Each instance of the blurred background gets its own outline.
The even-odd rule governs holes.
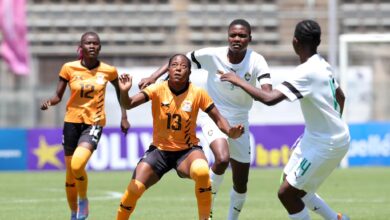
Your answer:
[[[264,56],[268,62],[275,85],[284,79],[299,62],[291,46],[291,42],[295,25],[300,20],[309,18],[318,21],[322,28],[322,41],[318,51],[334,66],[336,75],[348,97],[345,118],[350,125],[353,136],[353,149],[350,158],[366,157],[370,165],[389,165],[390,147],[390,104],[388,96],[390,92],[390,68],[389,64],[390,50],[390,0],[170,0],[0,0],[2,25],[0,39],[2,43],[2,56],[0,60],[0,136],[9,141],[0,144],[0,163],[3,169],[10,168],[8,161],[15,155],[26,158],[27,164],[34,157],[33,150],[26,150],[16,153],[7,149],[33,149],[42,145],[39,131],[55,131],[51,136],[59,136],[51,142],[46,138],[48,144],[60,144],[61,132],[67,97],[58,105],[44,112],[39,110],[40,102],[54,94],[58,80],[58,74],[62,64],[77,59],[77,48],[81,35],[87,31],[95,31],[100,35],[102,46],[100,59],[117,67],[120,73],[128,72],[134,75],[134,86],[142,78],[148,76],[168,59],[174,53],[184,53],[204,47],[227,45],[227,28],[232,19],[241,18],[248,20],[252,27],[252,40],[250,47]],[[256,102],[251,112],[250,121],[253,129],[277,126],[298,126],[297,135],[302,131],[303,122],[298,103],[285,103],[269,108]],[[149,106],[145,106],[127,112],[134,132],[140,135],[146,129],[151,133],[151,120]],[[108,127],[117,129],[119,122],[119,107],[112,87],[108,86],[106,109],[108,116]],[[263,151],[256,151],[263,137],[253,134],[253,150],[260,155]],[[26,136],[23,147],[8,140],[16,131],[21,133],[14,136],[13,140]],[[201,85],[207,77],[193,73],[193,81]],[[4,44],[8,43],[9,48],[15,48],[15,55],[7,58],[10,51],[4,51]],[[125,149],[130,140],[121,138],[120,147]],[[16,59],[23,68],[12,67],[12,58]],[[264,146],[271,152],[273,148],[282,149],[282,144],[276,146]],[[286,163],[281,160],[272,164],[278,166]],[[255,154],[253,163],[259,165],[259,160]],[[131,93],[138,92],[138,87],[133,86]],[[289,146],[294,139],[285,142]],[[49,162],[47,167],[54,167]]]

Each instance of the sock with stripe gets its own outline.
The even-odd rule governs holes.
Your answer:
[[[146,189],[145,185],[141,182],[137,180],[133,179],[132,179],[125,192],[121,200],[120,206],[117,212],[117,216],[116,219],[119,220],[128,220],[131,214],[134,210],[136,206],[136,204],[138,200],[142,195]]]
[[[230,195],[230,205],[229,209],[228,220],[237,220],[245,202],[246,198],[246,193],[238,193],[233,189],[232,188]]]

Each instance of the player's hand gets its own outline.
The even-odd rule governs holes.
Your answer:
[[[235,139],[240,137],[244,132],[244,130],[245,130],[243,125],[241,124],[235,126],[230,128],[228,134],[229,137]]]
[[[122,133],[124,133],[126,135],[130,127],[130,124],[126,118],[122,118],[121,123],[121,127],[120,125]]]
[[[139,89],[143,89],[150,85],[155,83],[156,80],[155,79],[151,77],[149,77],[145,78],[141,79],[141,80],[138,85]]]
[[[125,73],[125,74],[120,75],[119,78],[119,89],[124,92],[128,92],[132,86],[132,76],[128,74]]]
[[[51,106],[51,104],[50,100],[47,100],[43,102],[40,107],[41,110],[46,110],[50,107],[48,106]]]
[[[222,81],[226,81],[232,83],[233,85],[237,85],[240,80],[240,77],[233,73],[230,72],[228,73],[221,74],[220,79]]]

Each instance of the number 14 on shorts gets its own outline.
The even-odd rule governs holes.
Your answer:
[[[295,177],[298,178],[304,175],[305,175],[305,174],[311,165],[311,161],[310,163],[306,158],[303,158],[301,162],[295,172]]]

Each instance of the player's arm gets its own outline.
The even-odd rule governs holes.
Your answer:
[[[253,86],[247,82],[243,80],[235,74],[231,73],[226,73],[221,75],[221,81],[227,81],[235,85],[240,87],[245,91],[252,97],[255,99],[253,100],[259,101],[269,106],[274,105],[280,102],[286,98],[286,96],[278,90],[273,90],[271,89],[272,87],[265,90],[257,88]]]
[[[235,139],[236,138],[240,137],[243,133],[244,132],[244,128],[243,125],[237,125],[233,127],[231,127],[227,120],[222,116],[217,108],[213,105],[205,112],[207,112],[211,119],[215,122],[219,129],[231,138]]]
[[[155,83],[157,79],[163,75],[163,74],[167,72],[168,68],[168,62],[166,63],[154,72],[151,76],[144,78],[142,78],[138,85],[139,89],[143,89],[150,85],[151,84]]]
[[[67,85],[68,81],[65,79],[61,77],[59,77],[59,80],[57,84],[57,88],[55,94],[55,95],[48,99],[43,102],[40,107],[41,110],[45,110],[48,109],[49,106],[53,106],[57,104],[61,101]]]
[[[336,99],[338,103],[340,106],[340,115],[342,115],[344,109],[345,97],[344,93],[340,87],[339,86],[336,90]]]
[[[131,97],[129,97],[128,92],[130,89],[132,85],[132,76],[131,76],[127,74],[122,74],[119,78],[120,102],[121,106],[126,109],[130,109],[142,104],[148,101],[147,97],[145,93],[141,92]]]
[[[126,110],[120,105],[120,91],[119,87],[118,78],[117,78],[110,82],[114,86],[116,93],[116,94],[119,104],[121,108],[121,128],[122,132],[126,134],[128,130],[130,127],[130,123],[128,122]]]

